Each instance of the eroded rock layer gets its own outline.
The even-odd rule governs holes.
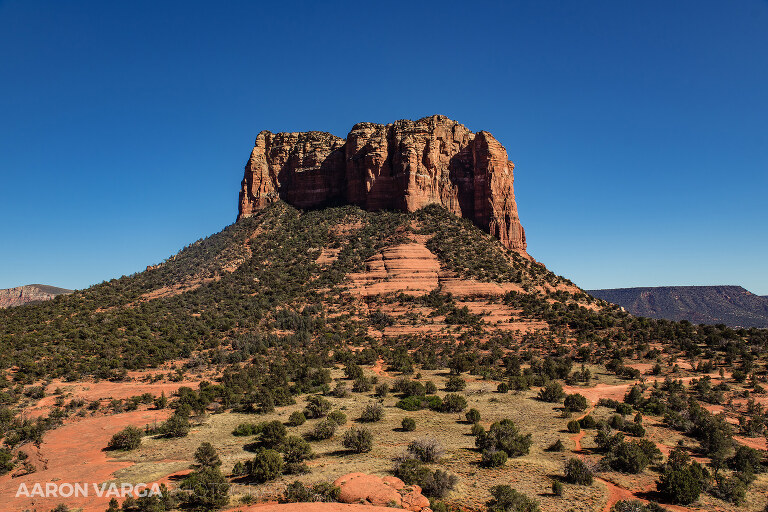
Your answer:
[[[306,209],[341,204],[354,204],[370,211],[383,209],[413,211],[435,202],[453,213],[471,220],[479,227],[497,237],[508,248],[524,252],[526,248],[525,234],[519,219],[513,188],[513,163],[509,161],[506,150],[490,133],[482,131],[475,134],[462,125],[443,116],[432,116],[415,121],[403,120],[385,125],[364,122],[354,126],[345,140],[325,132],[281,133],[261,132],[257,138],[241,184],[238,219],[252,215],[270,203],[281,199],[298,208]]]

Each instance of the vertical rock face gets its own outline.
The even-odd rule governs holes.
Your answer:
[[[257,137],[241,186],[238,219],[252,215],[273,201],[281,199],[298,208],[314,208],[337,204],[355,204],[367,210],[384,209],[414,211],[435,202],[453,213],[472,220],[475,224],[496,237],[508,248],[524,252],[526,248],[525,234],[519,220],[513,187],[514,164],[509,161],[505,148],[488,132],[473,133],[462,125],[443,116],[433,116],[415,121],[403,120],[390,124],[359,123],[353,127],[345,140],[324,132],[280,133],[261,132]]]

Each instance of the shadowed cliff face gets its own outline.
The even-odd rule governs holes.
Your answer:
[[[488,132],[472,133],[464,126],[443,116],[433,116],[415,121],[403,120],[390,124],[359,123],[353,127],[345,140],[325,132],[282,133],[260,132],[246,167],[241,187],[238,219],[252,215],[270,203],[281,199],[298,208],[306,209],[341,204],[353,204],[370,211],[382,209],[414,211],[435,202],[456,215],[472,220],[477,226],[497,237],[508,248],[522,252],[526,249],[525,234],[519,220],[513,187],[514,164],[508,160],[506,149]]]

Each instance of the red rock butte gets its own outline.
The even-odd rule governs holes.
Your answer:
[[[474,224],[499,239],[505,247],[525,253],[526,247],[525,233],[519,219],[513,186],[514,164],[509,161],[505,148],[488,132],[473,133],[461,124],[444,116],[435,115],[415,121],[403,120],[384,125],[365,122],[356,124],[349,133],[346,140],[325,132],[277,133],[266,131],[259,133],[245,170],[240,192],[238,220],[252,215],[271,203],[280,199],[301,210],[335,205],[352,204],[369,211],[386,209],[412,212],[433,203],[441,205],[452,213],[471,220]]]

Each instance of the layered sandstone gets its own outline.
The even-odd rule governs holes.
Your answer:
[[[51,286],[35,284],[5,289],[0,289],[0,308],[4,308],[22,305],[30,303],[40,302],[52,299],[58,295],[72,293],[72,290],[64,289]]]
[[[497,237],[508,248],[523,252],[526,248],[525,234],[519,220],[513,187],[514,164],[509,161],[506,150],[490,133],[482,131],[475,134],[462,125],[443,116],[432,116],[415,121],[403,120],[390,124],[359,123],[353,127],[345,140],[325,132],[282,133],[260,132],[246,167],[241,187],[238,219],[252,215],[270,203],[281,199],[298,208],[307,209],[342,204],[353,204],[370,211],[383,209],[413,211],[435,202],[454,214],[470,219],[479,227]]]

